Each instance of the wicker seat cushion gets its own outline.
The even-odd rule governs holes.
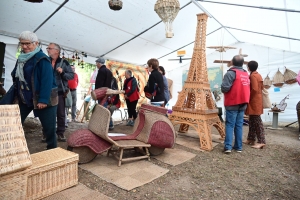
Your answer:
[[[149,144],[147,144],[137,140],[118,140],[120,141],[116,141],[116,145],[119,147],[126,148],[126,147],[130,148],[135,147],[148,147],[152,146]]]

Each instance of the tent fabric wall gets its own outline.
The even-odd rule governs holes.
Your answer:
[[[245,43],[240,43],[233,45],[238,49],[229,50],[223,54],[225,60],[231,60],[233,56],[238,54],[238,51],[241,47],[244,54],[248,54],[248,57],[245,57],[245,61],[256,60],[259,64],[258,72],[262,75],[263,79],[269,74],[269,77],[272,79],[278,68],[283,74],[285,69],[284,66],[293,71],[298,73],[300,69],[300,53],[291,52],[273,49],[266,47]],[[274,92],[274,85],[268,90],[270,99],[272,103],[279,103],[283,98],[289,94],[289,99],[286,100],[287,106],[284,112],[279,114],[279,121],[288,122],[292,122],[297,120],[296,110],[296,106],[300,99],[300,95],[296,91],[300,91],[300,87],[297,82],[291,85],[284,84],[279,92]],[[166,75],[169,78],[173,80],[174,90],[173,88],[174,97],[169,103],[170,107],[174,105],[177,99],[178,93],[182,88],[182,71],[189,69],[190,61],[185,61],[184,65],[177,67],[173,70],[167,72]],[[212,63],[213,61],[220,58],[220,52],[215,52],[207,55],[207,64],[208,68],[213,67],[221,67],[221,64]],[[262,116],[262,121],[272,121],[272,114],[267,111],[271,109],[264,109],[264,113]],[[223,94],[221,100],[217,102],[217,105],[224,108],[223,103]],[[223,69],[223,75],[229,69],[225,63]],[[246,65],[243,69],[247,70]]]

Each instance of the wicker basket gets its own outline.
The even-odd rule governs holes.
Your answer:
[[[277,87],[282,87],[284,83],[284,78],[283,74],[279,71],[279,68],[278,70],[274,76],[273,79],[273,85]]]
[[[1,105],[0,108],[0,168],[0,176],[25,169],[31,165],[32,163],[30,156],[25,138],[23,129],[21,123],[20,113],[18,105]]]
[[[65,150],[61,148],[53,149],[30,155],[34,164],[30,168],[27,184],[27,199],[40,199],[61,191],[65,189],[78,184],[78,154]]]
[[[265,89],[269,89],[271,87],[272,83],[272,82],[268,75],[267,76],[264,80],[263,83]]]
[[[3,200],[13,200],[11,199],[25,200],[26,198],[27,181],[29,169],[28,171],[27,169],[22,171],[12,173],[7,175],[1,176],[0,177],[0,199]]]
[[[290,70],[285,67],[285,71],[283,77],[284,75],[284,82],[287,84],[292,84],[298,82],[296,81],[297,73],[293,72],[295,71]]]

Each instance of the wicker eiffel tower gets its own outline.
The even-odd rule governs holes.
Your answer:
[[[186,81],[181,92],[179,93],[177,103],[172,107],[173,113],[168,117],[172,121],[173,125],[180,124],[179,132],[187,132],[189,127],[192,126],[198,133],[200,140],[200,148],[204,150],[212,150],[211,127],[214,126],[218,131],[223,139],[225,136],[225,129],[218,116],[218,109],[217,109],[213,99],[208,78],[205,48],[206,50],[206,26],[208,17],[205,13],[197,15],[197,26],[194,50],[191,63]]]

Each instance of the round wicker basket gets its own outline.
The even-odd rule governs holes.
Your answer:
[[[284,78],[283,74],[279,71],[279,68],[278,70],[274,76],[273,79],[273,85],[277,87],[282,87],[284,83]]]
[[[121,0],[109,0],[109,2],[108,3],[111,10],[116,10],[114,11],[118,10],[121,10],[122,9],[123,3]]]
[[[288,69],[285,67],[285,71],[283,77],[284,75],[284,82],[287,84],[292,84],[297,82],[296,79],[297,74],[293,71]]]
[[[268,75],[267,76],[264,80],[263,83],[265,89],[269,89],[271,87],[272,83],[272,82]]]

